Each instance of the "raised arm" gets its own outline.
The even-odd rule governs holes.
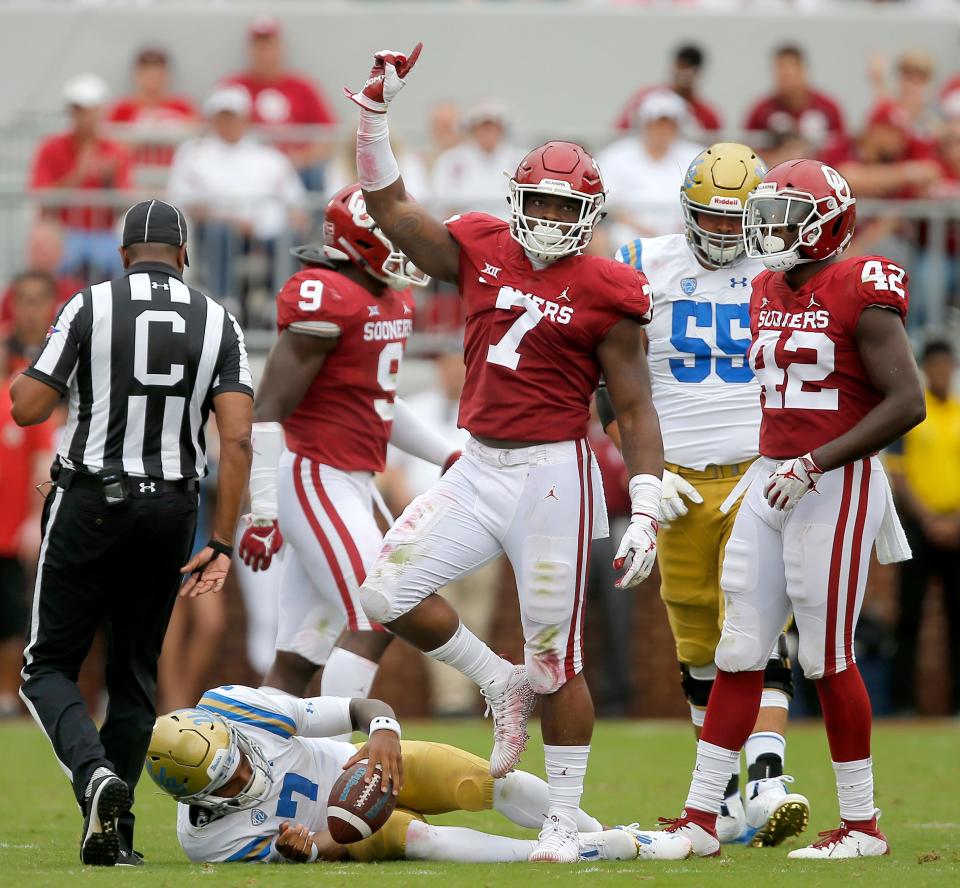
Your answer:
[[[416,63],[423,45],[419,43],[409,55],[385,49],[376,53],[370,76],[359,93],[344,92],[361,108],[357,139],[357,168],[368,211],[388,238],[418,267],[431,276],[449,282],[457,282],[459,266],[459,246],[439,219],[435,218],[406,192],[389,140],[387,117],[388,105],[404,86],[406,77]]]

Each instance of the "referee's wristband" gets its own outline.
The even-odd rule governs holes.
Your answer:
[[[382,730],[388,730],[394,732],[399,740],[402,737],[400,724],[395,719],[384,716],[379,716],[372,719],[369,727],[368,736],[372,736],[375,731]]]
[[[224,555],[231,559],[234,551],[233,546],[225,544],[215,539],[211,538],[206,545],[210,548],[217,554]]]

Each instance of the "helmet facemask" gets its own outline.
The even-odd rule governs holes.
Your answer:
[[[380,268],[376,269],[344,236],[336,240],[337,246],[328,246],[324,249],[328,257],[333,260],[345,260],[353,262],[376,279],[395,290],[403,290],[411,286],[424,287],[430,282],[431,277],[418,268],[405,254],[398,250],[377,226],[369,229],[371,235],[390,251]]]
[[[573,190],[569,184],[562,180],[542,179],[538,184],[520,184],[511,178],[509,186],[509,201],[511,209],[510,234],[530,256],[547,263],[581,252],[591,240],[594,225],[600,218],[604,201],[604,194],[590,194]],[[532,194],[550,195],[580,201],[580,210],[577,220],[570,222],[551,221],[525,213],[525,200]]]
[[[714,268],[723,268],[735,264],[744,253],[744,240],[742,232],[722,233],[707,230],[699,224],[699,217],[704,214],[721,218],[742,220],[742,210],[725,210],[709,207],[690,201],[686,194],[681,193],[681,205],[684,218],[687,239],[691,247],[701,260]]]

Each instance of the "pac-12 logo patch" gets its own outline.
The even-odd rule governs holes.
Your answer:
[[[680,279],[680,287],[684,295],[689,296],[693,294],[696,291],[698,283],[696,278],[690,277]]]
[[[261,826],[267,819],[267,814],[262,809],[256,808],[251,813],[251,822],[253,826]]]

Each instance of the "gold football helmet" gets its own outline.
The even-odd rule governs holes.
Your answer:
[[[147,772],[157,785],[180,802],[205,808],[218,813],[255,807],[269,796],[273,783],[270,766],[259,747],[230,722],[220,716],[202,709],[177,709],[156,719],[145,762]],[[241,792],[230,798],[219,797],[214,793],[232,779],[244,756],[249,761],[253,771],[251,779]]]
[[[725,267],[736,263],[745,251],[740,225],[736,226],[736,231],[722,233],[705,230],[700,223],[703,214],[741,221],[747,196],[762,180],[767,171],[766,165],[748,146],[732,142],[718,142],[705,149],[690,164],[681,188],[681,202],[688,242],[699,258],[712,267]]]

